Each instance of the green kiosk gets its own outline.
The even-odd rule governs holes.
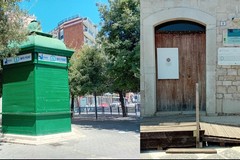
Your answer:
[[[2,132],[6,134],[29,135],[33,136],[54,134],[56,133],[71,132],[71,119],[69,90],[68,77],[68,71],[69,57],[71,57],[74,51],[67,49],[65,45],[62,41],[51,37],[53,36],[42,32],[40,24],[36,21],[32,21],[28,26],[29,32],[28,40],[20,45],[20,52],[14,57],[5,58],[2,63],[3,69],[3,86],[2,119]]]

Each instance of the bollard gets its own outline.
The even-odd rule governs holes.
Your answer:
[[[197,82],[196,85],[196,148],[200,148],[200,140],[199,125],[199,87]]]

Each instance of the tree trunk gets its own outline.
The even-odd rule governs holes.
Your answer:
[[[122,109],[122,113],[123,117],[127,117],[126,109],[125,106],[123,93],[124,92],[120,91],[119,92],[120,101]]]
[[[96,92],[94,92],[94,96],[95,104],[95,110],[96,120],[98,118],[97,113],[97,100],[96,96],[97,98]]]
[[[74,106],[74,95],[71,95],[71,118],[73,118]]]

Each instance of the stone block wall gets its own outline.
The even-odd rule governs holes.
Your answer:
[[[221,115],[222,114],[231,114],[240,113],[240,65],[218,65],[218,62],[216,62],[216,102],[217,100],[216,107],[216,113]],[[229,1],[222,0],[218,2],[219,4],[217,10],[216,8],[217,26],[216,32],[217,38],[216,58],[218,52],[218,48],[223,47],[227,47],[225,48],[231,47],[229,46],[224,46],[223,43],[224,33],[228,29],[240,29],[240,1],[238,0],[234,0],[229,3]],[[226,26],[221,26],[220,23],[222,21],[226,22]],[[232,47],[240,47],[240,46],[231,46]]]

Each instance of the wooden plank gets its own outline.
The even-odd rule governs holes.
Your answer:
[[[174,127],[162,127],[160,126],[156,127],[158,126],[154,127],[140,127],[140,132],[161,132],[166,131],[164,132],[169,131],[194,131],[196,129],[196,125],[192,126],[182,126],[176,127],[178,126]]]
[[[228,136],[224,130],[223,126],[221,125],[213,125],[213,128],[214,126],[217,130],[217,134],[219,134],[216,136],[223,137],[228,137]]]
[[[237,138],[232,128],[233,127],[225,126],[223,128],[225,133],[227,134],[227,137],[233,138]]]
[[[212,124],[210,124],[210,126],[213,132],[210,134],[213,136],[219,136],[218,129]]]
[[[159,126],[180,126],[178,125],[184,126],[195,125],[195,122],[166,122],[162,123],[159,123]]]
[[[192,137],[194,137],[194,132],[192,131],[175,131],[173,132],[144,132],[146,133],[141,132],[140,135],[141,140],[146,139],[157,139],[170,138],[168,139],[177,138],[189,138],[189,137],[194,139],[196,139]],[[204,133],[204,131],[200,130],[200,137],[203,137]]]
[[[159,123],[159,125],[141,125],[144,126],[184,126],[195,125],[195,122],[166,122],[162,123]]]
[[[226,129],[224,130],[229,131],[229,132],[230,135],[228,135],[237,139],[240,139],[240,128],[239,127],[227,126],[226,125]]]
[[[202,122],[200,123],[201,129],[205,130],[205,135],[215,135],[216,131],[217,130],[213,129],[210,123],[206,123]]]
[[[240,140],[238,139],[225,138],[219,137],[205,136],[203,137],[203,141],[213,142],[217,142],[221,143],[219,142],[226,143],[235,143],[240,144]]]
[[[196,125],[191,125],[187,126],[147,126],[149,127],[142,126],[140,127],[140,131],[147,131],[162,130],[160,129],[165,130],[172,130],[172,131],[181,129],[182,128],[184,130],[188,129],[190,130],[194,130],[194,129]]]
[[[228,137],[230,138],[233,137],[231,138],[235,137],[233,133],[232,134],[231,129],[226,126],[222,125],[220,126],[223,131],[225,135],[225,137]]]
[[[212,124],[209,124],[209,128],[211,132],[210,131],[210,135],[216,135],[217,134],[217,130],[214,128]]]
[[[209,124],[201,122],[200,124],[200,128],[203,130],[205,130],[205,134],[204,132],[205,135],[209,135],[209,131],[210,133],[208,125]]]
[[[185,154],[183,153],[187,154],[191,153],[196,154],[200,153],[211,154],[215,154],[218,152],[214,149],[198,148],[171,148],[169,149],[168,150],[167,148],[166,153],[176,153],[180,154],[178,153]]]
[[[169,136],[165,138],[147,139],[141,139],[140,145],[141,149],[154,149],[162,148],[177,147],[192,147],[196,145],[196,142],[194,137],[176,137],[178,136],[172,137]]]
[[[214,124],[201,123],[202,129],[207,130],[207,132],[205,132],[205,135],[208,136],[223,137],[230,138],[239,138],[240,140],[240,128],[231,126],[220,125]]]
[[[165,128],[160,128],[152,130],[141,131],[141,133],[143,133],[147,132],[145,133],[150,132],[169,132],[184,131],[194,131],[196,127],[195,126],[191,128],[187,127],[188,128],[173,128],[165,129],[167,128],[163,129]]]

